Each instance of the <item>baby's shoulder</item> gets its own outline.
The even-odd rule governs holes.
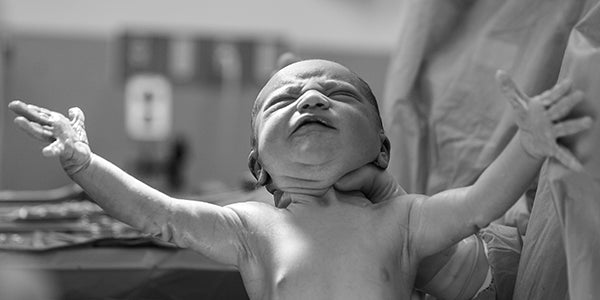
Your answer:
[[[278,218],[278,216],[282,215],[282,210],[274,206],[274,205],[263,202],[253,201],[248,201],[246,202],[241,202],[235,203],[225,206],[225,208],[232,210],[239,218],[246,225],[259,223],[263,220],[274,220]]]
[[[399,195],[384,201],[374,204],[374,208],[379,211],[385,214],[389,214],[396,217],[406,216],[407,218],[414,204],[427,198],[428,196],[417,194],[405,194],[403,195]]]
[[[419,201],[419,199],[427,198],[427,196],[415,194],[406,194],[402,195],[399,195],[373,205],[375,211],[378,215],[377,222],[383,227],[391,228],[397,230],[398,226],[408,232],[410,216],[413,205]]]
[[[388,201],[384,201],[378,204],[391,205],[389,206],[400,207],[409,207],[413,205],[413,204],[417,202],[426,200],[426,199],[430,197],[425,195],[419,194],[406,194],[402,195],[396,196]]]
[[[256,201],[247,201],[243,202],[239,202],[227,205],[226,208],[230,209],[239,214],[262,215],[275,212],[279,209],[273,205],[264,202]]]

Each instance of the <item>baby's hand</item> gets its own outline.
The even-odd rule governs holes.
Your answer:
[[[75,107],[69,109],[69,116],[70,120],[61,114],[47,109],[24,103],[20,101],[13,101],[8,105],[12,111],[19,115],[14,121],[18,126],[31,136],[41,141],[51,143],[42,150],[43,155],[47,157],[53,157],[58,156],[64,169],[70,176],[87,167],[91,159],[91,151],[89,147],[84,124],[85,118],[83,113],[79,108]]]
[[[516,122],[520,130],[520,141],[525,150],[534,157],[539,158],[553,157],[571,169],[581,171],[583,167],[570,151],[557,143],[557,138],[578,133],[591,127],[593,119],[586,117],[568,120],[563,120],[577,103],[583,99],[583,92],[571,89],[571,81],[563,80],[551,89],[531,98],[523,93],[506,73],[500,70],[496,73],[496,78],[500,85],[502,93],[507,97],[516,113]]]

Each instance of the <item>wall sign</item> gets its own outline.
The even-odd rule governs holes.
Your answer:
[[[140,73],[130,77],[126,82],[125,93],[125,114],[126,130],[128,134],[132,139],[140,141],[161,141],[167,139],[171,132],[172,124],[172,87],[170,82],[162,75],[150,73]]]

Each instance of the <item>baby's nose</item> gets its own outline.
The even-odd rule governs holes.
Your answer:
[[[302,111],[314,109],[329,109],[330,103],[326,96],[317,91],[308,91],[303,95],[302,95],[300,100],[297,104],[297,110]]]

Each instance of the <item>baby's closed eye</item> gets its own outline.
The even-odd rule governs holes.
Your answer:
[[[339,91],[334,91],[329,94],[329,97],[332,99],[340,101],[345,101],[358,100],[357,96],[353,93],[349,91],[341,90]]]
[[[275,110],[284,107],[288,105],[296,100],[296,97],[294,97],[290,95],[283,95],[285,96],[280,96],[271,100],[268,104],[266,108],[268,110]]]

